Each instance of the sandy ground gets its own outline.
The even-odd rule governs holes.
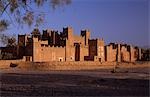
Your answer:
[[[1,70],[0,81],[1,86],[0,87],[0,97],[46,97],[55,96],[64,97],[62,96],[72,97],[83,96],[81,97],[92,96],[90,97],[98,96],[96,97],[103,96],[115,96],[113,97],[120,96],[126,97],[129,96],[133,96],[135,97],[139,96],[141,97],[145,96],[149,97],[149,82],[150,78],[149,71],[149,66],[143,66],[136,66],[133,68],[123,68],[122,66],[118,68],[116,73],[111,73],[112,69],[87,70],[77,71],[23,71],[16,68],[12,68],[8,70]]]

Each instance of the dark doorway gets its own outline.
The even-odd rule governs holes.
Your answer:
[[[101,62],[101,58],[99,58],[99,62]]]
[[[79,43],[75,43],[75,61],[80,61],[80,44]]]
[[[30,61],[30,56],[26,56],[26,61]]]

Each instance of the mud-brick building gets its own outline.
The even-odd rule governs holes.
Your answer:
[[[142,51],[140,48],[131,46],[132,45],[123,44],[111,43],[105,46],[104,40],[102,39],[90,39],[90,31],[88,30],[81,30],[80,35],[74,35],[72,27],[63,28],[63,29],[62,33],[54,30],[46,29],[48,30],[43,30],[43,31],[42,35],[41,33],[38,29],[34,29],[31,34],[32,35],[18,35],[18,43],[16,51],[19,58],[22,58],[27,61],[39,62],[58,61],[86,61],[113,62],[117,61],[118,62],[133,62],[137,60],[141,60],[143,57]]]
[[[90,31],[88,30],[82,30],[80,35],[75,35],[74,36],[72,27],[66,27],[68,28],[63,28],[63,31],[61,32],[56,31],[48,29],[49,30],[43,30],[43,34],[40,33],[38,29],[34,29],[34,31],[32,31],[32,35],[20,35],[18,36],[18,40],[19,56],[23,58],[24,57],[26,61],[42,62],[49,61],[102,61],[100,62],[104,61],[105,58],[104,53],[104,40],[102,39],[90,39]]]
[[[105,60],[105,54],[104,47],[105,43],[104,45],[104,40],[102,39],[92,39],[88,41],[89,49],[88,47],[89,54],[87,57],[86,55],[84,59],[87,61],[91,60],[89,61],[95,61],[104,62]]]
[[[139,60],[141,60],[141,48],[130,46],[132,45],[122,44],[110,43],[110,44],[105,46],[105,61],[114,62],[112,61],[123,62],[133,62]]]

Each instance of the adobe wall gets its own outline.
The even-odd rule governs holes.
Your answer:
[[[75,46],[69,45],[69,43],[67,43],[66,47],[56,46],[55,48],[54,46],[50,47],[49,45],[44,45],[43,43],[41,47],[41,42],[36,38],[34,38],[33,47],[33,61],[35,62],[39,62],[54,61],[75,61]],[[85,46],[81,45],[80,48],[80,61],[84,61],[84,56],[87,56],[88,54],[88,46]]]
[[[88,46],[89,41],[88,41],[90,38],[90,32],[87,28],[86,30],[81,30],[81,36],[83,37],[84,41],[84,45]]]
[[[73,41],[74,43],[73,31],[72,27],[66,27],[68,28],[63,28],[63,32],[67,34],[67,41],[66,45],[68,45],[71,46],[69,45],[73,46],[74,45]]]
[[[142,54],[141,48],[138,48],[138,60],[141,60],[142,55],[141,52]]]
[[[122,47],[121,50],[121,60],[124,61],[129,62],[130,60],[130,52],[126,50],[128,49],[124,47]]]
[[[105,51],[104,47],[105,43],[104,45],[104,40],[103,39],[101,40],[99,39],[97,43],[98,47],[97,48],[97,52],[98,58],[100,58],[102,63],[103,62],[105,61]],[[99,61],[100,61],[100,60],[99,59]]]
[[[17,57],[19,58],[23,58],[23,56],[32,56],[33,51],[32,50],[33,45],[32,44],[32,40],[30,35],[24,34],[26,35],[18,35],[18,39],[17,52]]]
[[[117,53],[116,57],[117,55],[116,60],[117,62],[121,62],[121,50],[120,52],[121,49],[120,44],[117,44]]]
[[[43,45],[42,43],[42,47],[40,41],[39,42],[37,38],[34,38],[33,49],[33,61],[35,62],[39,62],[54,61],[75,61],[75,47],[71,45],[66,45],[66,47],[59,46],[53,47],[55,46]],[[82,53],[81,54],[81,55],[85,53],[86,52],[88,51],[84,49]]]
[[[75,59],[75,47],[73,46],[66,45],[65,49],[64,53],[65,51],[65,58],[66,56],[65,61],[74,61]]]
[[[45,61],[43,62],[50,61],[65,61],[65,48],[63,47],[44,47],[44,46],[40,48],[41,50],[41,61]]]
[[[42,47],[40,42],[37,41],[39,40],[34,39],[34,44],[33,42],[34,45],[33,50],[34,48],[33,53],[34,51],[33,56],[33,61],[35,62],[39,62],[54,61],[65,61],[65,47],[60,47],[62,46],[58,47],[53,47],[55,46],[50,47],[49,45],[43,45]]]
[[[113,49],[112,45],[110,46],[106,46],[105,50],[106,50],[105,54],[106,52],[105,56],[106,54],[106,61],[111,62],[116,61],[117,49]]]
[[[33,38],[33,57],[32,55],[33,60],[32,58],[33,62],[36,62],[41,61],[41,50],[40,45],[41,47],[40,41],[39,43],[38,38]]]
[[[74,43],[81,43],[81,45],[84,45],[85,42],[84,37],[79,36],[75,35],[73,36],[74,38]]]
[[[88,47],[86,46],[81,46],[80,49],[80,61],[84,61],[84,56],[88,56]]]
[[[130,48],[130,61],[133,62],[136,60],[135,55],[135,50],[131,45]]]
[[[97,40],[93,39],[95,40],[89,40],[89,56],[97,56],[97,49],[98,51],[97,47],[98,45],[97,44]]]

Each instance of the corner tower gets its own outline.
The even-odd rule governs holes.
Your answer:
[[[73,31],[72,27],[66,27],[68,28],[63,28],[63,32],[64,32],[67,40],[65,41],[67,42],[66,45],[73,45],[73,39],[74,41],[73,36]]]
[[[85,47],[86,46],[88,45],[88,41],[90,38],[90,31],[88,30],[81,30],[81,36],[84,37],[85,41],[84,39],[85,43]]]

